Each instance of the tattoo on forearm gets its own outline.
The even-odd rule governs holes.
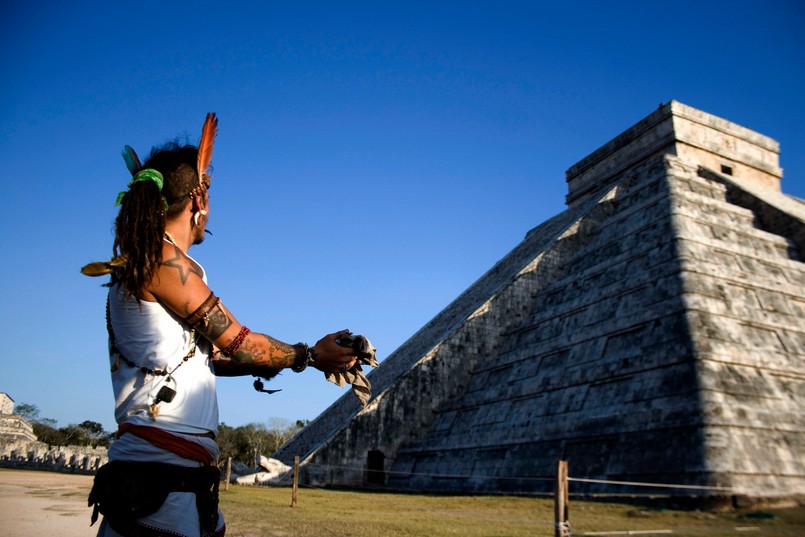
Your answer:
[[[282,368],[291,366],[294,362],[296,355],[295,349],[291,346],[283,343],[263,334],[258,334],[252,333],[246,338],[241,346],[238,350],[232,357],[233,361],[244,364],[276,368]]]
[[[191,259],[184,254],[178,247],[174,245],[175,252],[175,256],[167,260],[163,260],[161,264],[164,266],[177,269],[178,270],[183,286],[187,281],[191,273],[203,278],[203,273],[201,267]]]

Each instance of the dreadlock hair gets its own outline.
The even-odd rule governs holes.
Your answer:
[[[153,148],[143,167],[158,170],[164,177],[162,192],[153,181],[140,181],[133,183],[123,199],[115,224],[116,233],[113,250],[115,256],[125,256],[126,264],[114,273],[113,280],[120,282],[128,296],[133,296],[139,301],[142,297],[142,290],[155,276],[162,259],[162,247],[166,221],[176,217],[185,209],[199,183],[198,174],[196,170],[198,149],[194,146],[180,145],[176,142]]]

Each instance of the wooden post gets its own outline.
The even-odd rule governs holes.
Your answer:
[[[299,472],[299,456],[295,456],[294,459],[293,484],[292,489],[292,497],[291,508],[297,505],[298,476]]]
[[[229,488],[231,477],[231,472],[232,458],[230,455],[227,460],[227,464],[226,479],[225,486],[224,490],[228,492]]]
[[[567,461],[560,460],[557,464],[555,500],[555,537],[571,537],[569,521],[569,510],[568,501],[569,497],[568,490],[568,468]]]

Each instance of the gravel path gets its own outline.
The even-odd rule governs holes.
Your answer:
[[[33,536],[74,537],[90,537],[96,535],[98,524],[90,528],[91,511],[87,506],[87,497],[93,481],[93,476],[66,474],[41,471],[27,471],[0,469],[0,537],[29,537]]]

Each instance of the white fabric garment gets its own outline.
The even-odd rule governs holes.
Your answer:
[[[110,361],[116,421],[161,428],[203,446],[216,460],[218,449],[214,439],[198,435],[218,431],[218,413],[215,377],[210,359],[210,343],[196,335],[198,342],[194,343],[192,333],[178,317],[159,303],[126,299],[120,285],[114,285],[109,291],[109,318],[114,336],[114,346],[120,354],[136,366],[131,366],[110,351]],[[194,493],[171,492],[158,512],[138,520],[139,525],[180,537],[198,537],[202,535]],[[185,459],[151,444],[147,441],[132,434],[125,434],[109,448],[109,460],[158,462],[191,467],[201,466],[199,462]],[[158,412],[153,415],[149,411],[163,385],[177,391],[172,402],[158,402]],[[98,536],[113,537],[118,535],[104,520],[99,529]],[[145,373],[141,368],[171,372],[164,376]],[[224,525],[224,519],[219,509],[218,532]],[[195,353],[185,361],[189,351],[195,347]]]
[[[114,354],[110,354],[111,375],[115,401],[115,418],[118,423],[128,422],[133,424],[159,427],[174,432],[201,434],[208,432],[218,433],[218,412],[216,392],[216,380],[210,358],[210,343],[196,334],[197,344],[192,341],[192,331],[175,315],[160,303],[143,301],[138,302],[132,297],[126,299],[120,285],[114,285],[109,291],[109,314],[116,347],[120,354],[136,366],[131,366]],[[159,403],[156,415],[152,416],[149,410],[163,385],[177,391],[173,401]],[[141,368],[157,371],[167,371],[171,374],[162,376],[144,373]],[[196,351],[190,359],[184,360],[194,345]]]

